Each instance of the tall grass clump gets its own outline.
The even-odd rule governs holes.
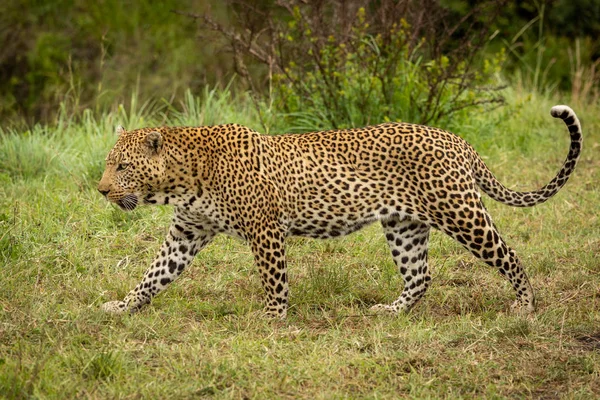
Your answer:
[[[120,124],[129,130],[149,126],[169,125],[174,126],[192,126],[211,125],[223,123],[240,123],[259,129],[260,125],[254,108],[244,93],[235,96],[228,86],[224,89],[216,87],[204,89],[199,95],[195,95],[188,89],[184,100],[179,104],[169,104],[166,100],[141,102],[137,92],[132,92],[128,104],[118,104],[111,110],[98,115],[91,108],[78,113],[63,105],[53,124],[44,125],[38,124],[29,129],[23,130],[12,128],[0,129],[0,179],[15,179],[22,180],[43,178],[49,176],[56,176],[73,179],[81,185],[88,187],[95,186],[104,168],[104,159],[108,150],[116,142],[115,127]]]
[[[68,167],[61,162],[61,157],[69,156],[65,152],[69,149],[59,148],[56,144],[56,138],[54,134],[49,136],[41,134],[42,128],[38,126],[23,133],[19,133],[11,132],[7,134],[3,134],[0,140],[0,174],[13,179],[30,179],[44,176],[49,173],[54,174],[61,174],[65,172]]]
[[[228,123],[236,123],[249,126],[255,129],[260,129],[259,119],[256,110],[251,103],[247,93],[243,92],[236,95],[232,89],[233,78],[225,87],[205,87],[200,95],[194,95],[191,90],[187,90],[183,99],[179,104],[169,104],[162,116],[169,125],[186,126],[207,126]],[[269,121],[268,126],[273,122]]]
[[[591,63],[586,63],[582,61],[582,48],[587,48],[588,46],[582,45],[580,40],[575,40],[574,48],[569,48],[570,72],[571,84],[571,101],[574,105],[581,106],[588,104],[596,105],[600,103],[600,58]]]
[[[569,8],[566,3],[557,8],[546,2],[534,2],[533,7],[535,14],[530,20],[517,25],[518,29],[511,38],[504,37],[500,38],[509,56],[502,67],[514,89],[525,91],[531,96],[540,96],[540,98],[563,98],[562,102],[580,108],[598,104],[600,97],[600,74],[597,69],[600,63],[596,55],[598,45],[593,37],[587,36],[573,38],[547,33],[565,24],[564,17],[566,13],[559,17],[561,7]],[[595,5],[594,12],[600,12],[600,8]],[[583,0],[581,6],[588,1]]]
[[[536,3],[537,15],[529,21],[514,35],[510,41],[503,39],[504,44],[512,56],[517,60],[516,79],[520,85],[525,87],[532,92],[550,95],[558,86],[559,82],[550,80],[548,76],[552,66],[556,63],[556,58],[547,58],[547,45],[548,39],[544,33],[545,12],[546,8],[545,3]],[[520,54],[519,50],[523,47],[523,43],[519,41],[521,37],[529,33],[530,30],[534,30],[533,34],[535,38],[533,45],[527,46],[527,51]]]

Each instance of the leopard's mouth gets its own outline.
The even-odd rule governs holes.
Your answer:
[[[132,194],[129,194],[114,202],[123,210],[126,211],[131,211],[133,210],[137,207],[138,203],[138,199],[136,195]]]

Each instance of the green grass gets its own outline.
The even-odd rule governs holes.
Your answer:
[[[98,309],[103,302],[121,298],[136,284],[163,240],[171,211],[168,207],[143,208],[126,214],[107,204],[94,187],[102,171],[104,156],[115,140],[113,129],[120,122],[128,128],[158,123],[191,124],[238,122],[260,128],[252,107],[223,93],[207,92],[199,100],[191,98],[181,112],[158,107],[132,107],[132,114],[117,112],[95,120],[90,113],[77,120],[61,120],[58,127],[37,126],[27,133],[3,131],[0,142],[0,398],[401,398],[594,398],[600,396],[600,223],[597,210],[600,203],[600,106],[576,109],[584,126],[584,151],[579,167],[567,186],[552,201],[531,209],[510,208],[486,199],[486,204],[504,237],[522,258],[538,298],[538,312],[527,318],[509,314],[513,291],[501,277],[437,231],[432,234],[430,257],[434,282],[423,300],[407,315],[392,317],[370,315],[368,306],[397,298],[402,285],[378,225],[337,240],[323,241],[292,239],[288,242],[291,294],[291,308],[286,322],[257,319],[263,294],[247,245],[222,236],[201,253],[184,275],[140,314],[110,317]],[[541,186],[553,176],[567,152],[568,138],[564,124],[549,117],[550,100],[509,92],[509,106],[491,113],[471,114],[450,127],[473,144],[501,180],[513,188],[529,189]],[[284,131],[274,118],[269,130]]]

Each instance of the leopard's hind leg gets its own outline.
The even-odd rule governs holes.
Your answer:
[[[471,193],[470,197],[458,208],[452,207],[450,211],[446,211],[446,218],[439,223],[441,230],[455,239],[476,256],[490,266],[495,268],[508,279],[516,293],[516,300],[512,307],[514,311],[529,313],[535,311],[535,304],[533,290],[519,259],[514,250],[507,246],[494,225],[490,216],[476,193]]]
[[[431,279],[427,263],[428,243],[430,228],[427,224],[418,221],[393,219],[382,220],[384,232],[395,263],[404,280],[404,288],[399,298],[390,304],[377,304],[370,309],[377,312],[396,313],[409,310],[423,295],[426,291]]]

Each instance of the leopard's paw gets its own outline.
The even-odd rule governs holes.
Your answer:
[[[125,302],[123,301],[111,301],[105,303],[101,305],[101,310],[108,313],[115,314],[121,314],[127,311],[127,307]]]
[[[287,308],[281,308],[265,307],[262,311],[262,317],[266,319],[274,319],[285,320],[287,315]]]
[[[392,305],[382,304],[376,304],[370,308],[370,311],[376,313],[376,314],[389,315],[394,315],[399,314],[402,310],[397,307]]]
[[[535,307],[532,303],[527,304],[523,304],[520,300],[516,300],[511,306],[511,313],[524,316],[532,314],[535,312]]]

